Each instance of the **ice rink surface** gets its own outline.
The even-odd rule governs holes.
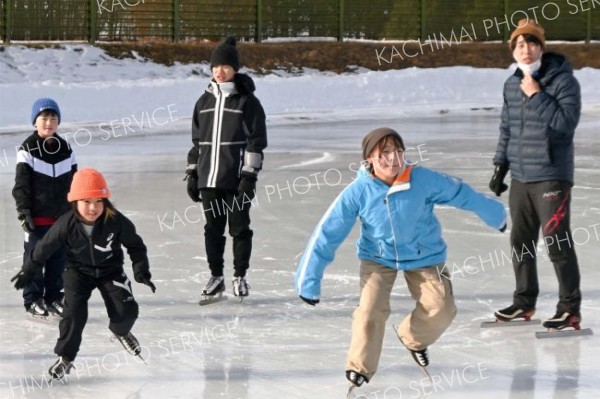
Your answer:
[[[348,387],[343,373],[350,336],[351,314],[358,301],[358,264],[355,253],[356,228],[325,273],[321,302],[314,309],[302,303],[294,292],[293,273],[311,232],[336,194],[353,179],[360,157],[360,142],[365,133],[378,126],[394,127],[404,136],[411,161],[460,177],[484,193],[492,173],[491,159],[496,145],[498,114],[477,110],[469,114],[322,124],[293,120],[270,127],[268,149],[251,217],[255,240],[249,279],[252,295],[241,304],[231,296],[232,267],[226,267],[228,301],[199,308],[198,299],[209,274],[204,251],[202,211],[187,198],[183,179],[186,153],[191,144],[187,122],[170,131],[97,140],[75,148],[80,167],[91,166],[104,172],[117,207],[133,220],[148,247],[156,293],[152,295],[147,287],[134,283],[134,292],[140,305],[140,317],[133,330],[143,346],[147,365],[123,352],[119,343],[111,342],[106,313],[98,292],[90,300],[90,315],[75,368],[66,382],[46,382],[46,371],[56,358],[52,351],[57,337],[57,325],[26,320],[20,292],[16,292],[8,281],[21,267],[22,233],[17,223],[11,191],[14,177],[14,148],[28,133],[0,136],[2,198],[0,256],[0,398],[229,398],[233,399],[344,398]],[[491,319],[493,311],[510,304],[514,283],[512,267],[503,254],[510,253],[508,235],[490,230],[472,214],[443,207],[437,210],[449,248],[449,264],[459,313],[450,328],[430,350],[432,383],[428,382],[391,330],[414,306],[400,275],[392,296],[392,308],[378,372],[369,384],[354,391],[357,399],[444,398],[479,399],[590,399],[600,397],[598,336],[538,340],[533,335],[541,326],[481,329],[480,322]],[[597,115],[584,115],[576,139],[576,181],[572,203],[572,226],[582,274],[583,325],[600,333],[600,273],[597,263],[600,253],[600,144]],[[541,290],[536,313],[542,319],[554,315],[558,289],[553,269],[540,244],[538,265]],[[230,240],[225,259],[231,265]],[[124,267],[131,277],[130,262]]]

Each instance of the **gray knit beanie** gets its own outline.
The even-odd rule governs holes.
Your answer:
[[[370,132],[363,138],[362,145],[362,151],[363,159],[366,160],[371,153],[375,148],[378,142],[384,138],[388,136],[393,136],[397,139],[400,144],[401,149],[404,150],[405,148],[403,141],[400,135],[394,130],[386,127],[381,127],[383,128],[378,128]]]

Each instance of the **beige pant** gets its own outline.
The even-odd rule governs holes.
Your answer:
[[[376,371],[381,352],[385,329],[385,324],[390,312],[389,298],[397,275],[397,271],[370,261],[360,261],[360,283],[361,289],[360,302],[353,314],[352,337],[347,360],[346,369],[358,372],[370,379]],[[440,274],[436,266],[403,272],[412,297],[416,302],[416,307],[402,322],[398,328],[398,332],[407,347],[414,350],[421,350],[434,343],[448,327],[456,315],[456,309],[450,280],[446,271]]]

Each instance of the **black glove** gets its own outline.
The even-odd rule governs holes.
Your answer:
[[[505,232],[507,228],[507,224],[506,223],[498,230],[502,233],[504,233]]]
[[[152,291],[152,293],[155,293],[156,289],[155,285],[153,284],[149,278],[145,278],[142,280],[142,284],[147,285]]]
[[[505,177],[508,172],[508,167],[503,164],[496,164],[495,170],[489,185],[490,190],[496,194],[496,196],[499,196],[508,189],[508,186],[503,182]]]
[[[25,271],[22,268],[22,270],[18,272],[15,276],[12,277],[10,281],[15,284],[14,285],[15,289],[19,290],[22,289],[28,285],[32,282],[35,276],[33,273]]]
[[[183,180],[187,180],[187,191],[188,195],[192,201],[197,202],[201,202],[200,191],[198,187],[198,178],[197,173],[195,169],[190,169],[189,166],[186,170],[186,176]]]
[[[299,297],[306,303],[312,306],[314,306],[320,302],[320,300],[318,299],[309,299],[304,297],[300,295]]]
[[[238,191],[237,200],[239,204],[243,204],[244,202],[251,201],[255,196],[256,183],[257,179],[256,175],[242,172],[242,176],[238,186]]]
[[[35,225],[32,218],[29,210],[23,210],[19,212],[18,216],[18,220],[21,221],[21,226],[26,233],[33,233],[35,229]]]
[[[156,290],[156,289],[155,285],[151,282],[151,274],[148,270],[144,272],[140,272],[135,274],[135,278],[136,282],[146,285],[151,289],[154,294]]]

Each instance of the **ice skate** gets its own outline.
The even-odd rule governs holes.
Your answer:
[[[547,320],[542,324],[547,330],[544,332],[536,332],[536,338],[550,338],[557,337],[576,336],[593,335],[593,331],[588,328],[582,330],[580,325],[581,319],[580,314],[571,314],[573,313],[559,311],[551,318]]]
[[[71,368],[73,368],[72,362],[69,361],[65,358],[61,356],[49,369],[48,372],[52,379],[62,379],[65,375],[70,373]]]
[[[236,277],[233,281],[232,283],[233,287],[233,295],[240,298],[240,302],[243,301],[243,298],[248,296],[249,294],[249,290],[250,286],[249,285],[244,277]]]
[[[141,355],[141,347],[136,337],[130,332],[126,333],[128,334],[122,335],[115,335],[114,337],[120,342],[127,352],[134,356],[139,357],[145,364],[145,359]]]
[[[355,371],[351,370],[346,370],[346,377],[350,384],[347,394],[347,398],[351,398],[351,392],[356,388],[362,386],[362,384],[366,382],[367,383],[369,382],[367,378],[363,375]]]
[[[490,322],[481,322],[481,328],[498,327],[505,327],[529,325],[536,325],[541,323],[540,319],[530,319],[535,314],[536,308],[528,308],[524,309],[515,305],[511,305],[506,308],[493,312],[497,320]]]
[[[427,348],[420,350],[413,350],[407,347],[404,343],[398,331],[398,326],[393,325],[393,328],[397,336],[400,341],[411,354],[412,357],[419,367],[432,383],[433,381],[429,373],[426,368],[429,364],[428,352]]]
[[[27,316],[35,320],[40,321],[49,321],[51,320],[50,316],[43,299],[41,298],[31,304],[26,310]]]
[[[47,304],[46,307],[49,314],[49,316],[61,318],[63,314],[64,308],[64,298],[62,298],[52,302],[51,304]]]
[[[225,300],[227,300],[227,296],[223,296],[223,292],[225,291],[225,285],[223,276],[212,276],[209,280],[205,288],[202,292],[202,296],[199,305],[203,306]]]

